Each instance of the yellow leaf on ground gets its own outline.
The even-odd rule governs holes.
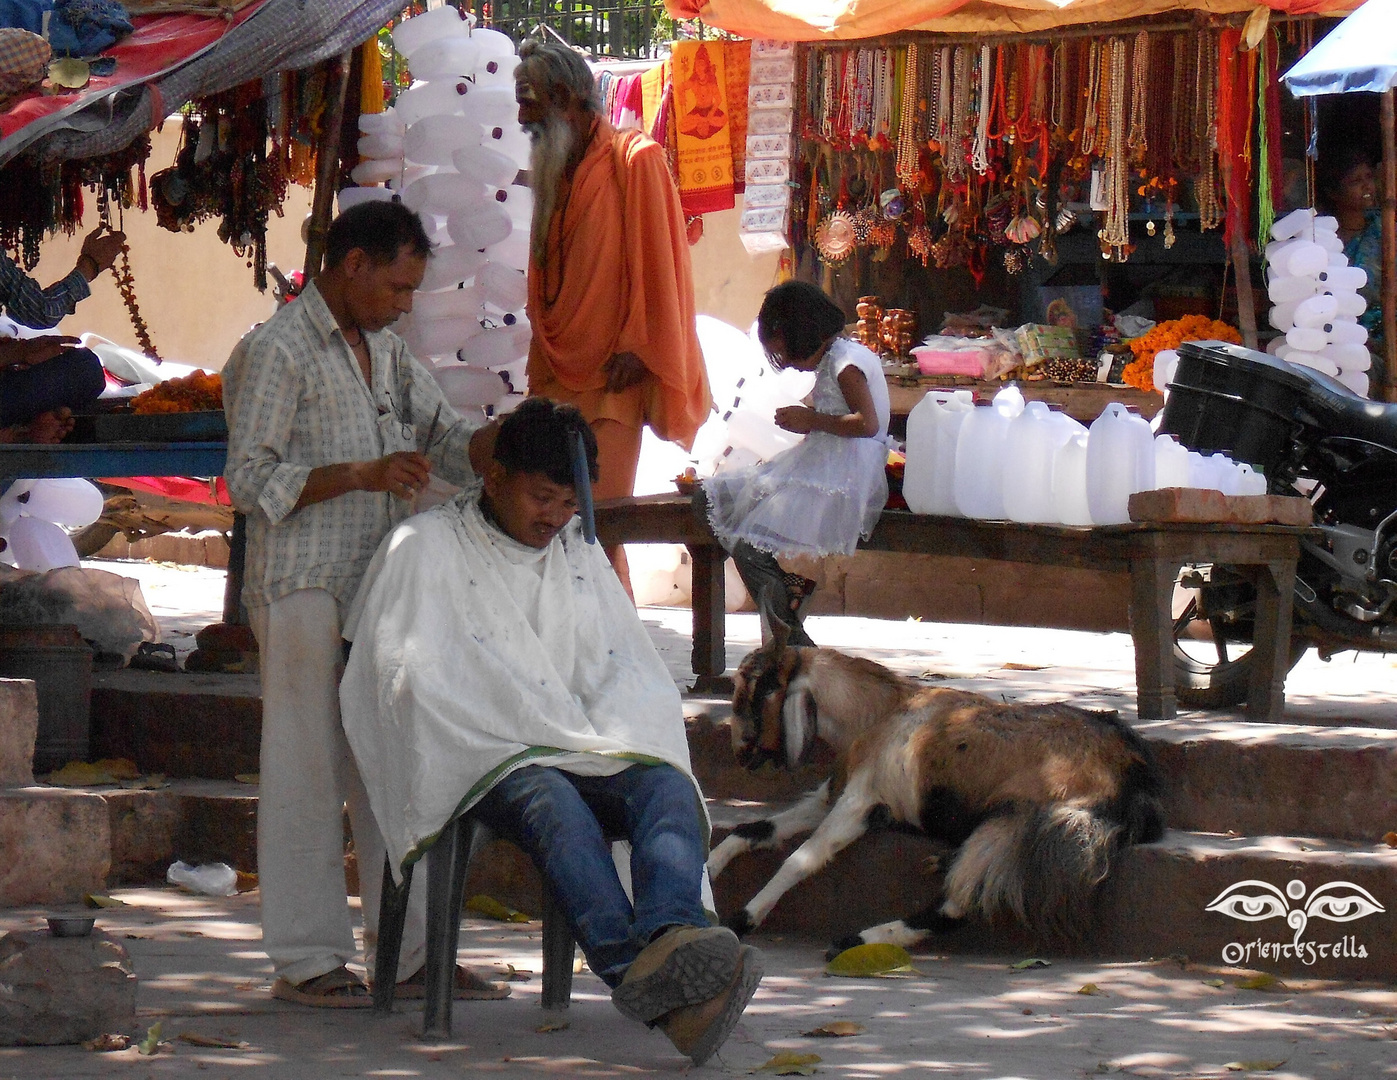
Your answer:
[[[764,1072],[776,1075],[813,1075],[816,1071],[815,1066],[823,1060],[818,1054],[802,1054],[790,1051],[781,1051],[753,1072]]]
[[[466,909],[490,918],[501,921],[526,923],[530,921],[528,916],[501,903],[488,895],[480,894],[468,898],[465,905]]]
[[[182,1041],[192,1045],[209,1048],[238,1049],[251,1049],[251,1044],[245,1041],[239,1041],[204,1035],[196,1032],[183,1032],[177,1038]]]
[[[1240,979],[1234,984],[1238,989],[1264,991],[1278,991],[1283,992],[1289,989],[1286,985],[1275,976],[1268,973],[1262,973],[1255,976]]]
[[[1275,1060],[1237,1061],[1227,1063],[1223,1066],[1226,1070],[1238,1072],[1266,1072],[1275,1070],[1285,1064],[1285,1059]]]
[[[1051,966],[1051,962],[1047,960],[1039,958],[1029,958],[1010,965],[1012,970],[1025,970],[1035,968],[1041,968]]]
[[[570,1024],[569,1020],[559,1019],[550,1019],[535,1028],[536,1033],[551,1033],[565,1030],[569,1028]]]
[[[238,893],[244,893],[254,891],[259,888],[259,878],[257,873],[246,872],[241,870],[236,870],[236,889]]]
[[[1212,979],[1208,980],[1202,980],[1203,985],[1215,988],[1222,988],[1226,985],[1224,980],[1220,979]]]
[[[252,772],[254,773],[243,773],[235,774],[234,780],[240,783],[251,785],[256,785],[260,784],[260,773]]]
[[[832,1021],[814,1029],[801,1033],[807,1037],[847,1037],[862,1034],[865,1030],[864,1026],[856,1022],[850,1021]]]
[[[153,1055],[158,1052],[162,1030],[162,1023],[158,1021],[149,1028],[145,1037],[137,1045],[138,1051],[141,1055],[148,1056]]]
[[[126,758],[104,758],[92,763],[93,767],[102,769],[110,774],[118,780],[128,780],[135,779],[141,776],[141,772],[134,762]]]
[[[89,907],[99,909],[126,906],[124,901],[108,896],[100,894],[85,894],[83,897],[84,904]]]
[[[1096,996],[1109,996],[1096,983],[1088,982],[1081,987],[1075,992],[1081,995]]]
[[[899,973],[909,973],[913,971],[910,954],[900,946],[889,943],[865,943],[843,951],[827,964],[826,973],[833,976],[848,977],[865,977]]]
[[[94,763],[79,762],[75,761],[69,763],[47,776],[46,781],[49,785],[65,787],[90,787],[116,785],[117,779],[110,772]]]
[[[1047,665],[1036,665],[1013,662],[1009,662],[1002,665],[1002,670],[1017,671],[1024,671],[1029,672],[1034,671],[1045,670]]]
[[[1382,838],[1383,842],[1390,847],[1397,847],[1397,831],[1388,831]]]

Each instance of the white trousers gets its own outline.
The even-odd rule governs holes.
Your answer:
[[[340,604],[330,592],[307,588],[248,612],[259,645],[263,711],[258,816],[258,863],[264,947],[278,976],[296,985],[340,967],[357,954],[344,882],[343,810],[347,802],[357,854],[364,928],[365,963],[372,976],[385,848],[355,762],[341,727],[338,690],[343,668]],[[421,969],[425,959],[426,882],[422,879],[411,892],[398,975],[400,981]]]

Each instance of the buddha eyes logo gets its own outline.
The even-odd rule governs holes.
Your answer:
[[[1255,942],[1244,946],[1234,942],[1223,948],[1223,959],[1230,964],[1251,958],[1254,949],[1263,958],[1279,958],[1293,955],[1308,964],[1320,957],[1341,956],[1367,956],[1366,948],[1348,936],[1335,943],[1301,942],[1313,918],[1343,924],[1386,910],[1372,894],[1358,885],[1344,881],[1328,882],[1308,893],[1305,883],[1298,879],[1290,880],[1283,890],[1265,881],[1251,879],[1232,884],[1204,908],[1244,922],[1259,922],[1282,917],[1295,934],[1290,944]]]

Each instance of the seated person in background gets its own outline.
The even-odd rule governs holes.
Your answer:
[[[727,1039],[764,973],[761,954],[708,920],[703,899],[708,824],[701,793],[691,771],[678,691],[600,546],[586,543],[576,520],[575,456],[584,452],[591,483],[597,475],[595,438],[577,408],[531,397],[502,421],[483,484],[399,525],[378,548],[345,625],[354,644],[340,689],[343,723],[394,867],[416,858],[452,818],[467,811],[528,852],[560,903],[591,968],[612,990],[612,1000],[625,1016],[662,1029],[679,1051],[702,1063]],[[629,899],[604,836],[623,835],[631,844]]]
[[[72,430],[72,410],[96,401],[105,386],[105,377],[99,358],[89,350],[76,348],[77,338],[55,335],[27,337],[5,336],[5,320],[0,320],[0,442],[58,443]]]

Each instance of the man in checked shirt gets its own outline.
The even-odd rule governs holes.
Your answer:
[[[450,482],[463,483],[473,476],[472,462],[488,462],[495,429],[460,417],[446,403],[433,377],[387,327],[409,311],[432,249],[419,217],[399,203],[370,202],[339,215],[328,231],[324,271],[301,295],[240,341],[222,374],[230,437],[225,477],[235,506],[248,517],[244,597],[260,650],[263,710],[258,827],[258,858],[264,946],[275,967],[274,996],[316,1007],[354,1008],[371,1005],[366,986],[344,966],[356,953],[344,886],[342,812],[347,800],[359,863],[367,965],[372,971],[384,848],[341,726],[338,705],[342,618],[381,539],[405,516],[434,469]],[[426,889],[418,889],[405,928],[397,994],[421,996]],[[462,968],[457,971],[457,997],[506,997],[509,991]]]

